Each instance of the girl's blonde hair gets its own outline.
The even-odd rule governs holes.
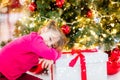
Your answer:
[[[50,20],[47,25],[42,28],[45,28],[52,33],[51,34],[52,37],[57,36],[57,40],[58,39],[56,43],[52,45],[56,45],[52,47],[55,48],[62,48],[67,44],[68,40],[67,38],[61,29],[59,28],[54,20]],[[40,34],[42,31],[42,29],[39,29],[38,33]]]

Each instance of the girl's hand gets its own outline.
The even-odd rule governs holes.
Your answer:
[[[54,63],[54,61],[52,60],[45,59],[41,59],[40,58],[39,63],[42,63],[42,68],[45,68],[50,69],[51,67]]]

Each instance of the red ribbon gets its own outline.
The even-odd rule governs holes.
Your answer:
[[[50,71],[51,75],[51,80],[54,80],[54,68],[53,67],[55,66],[51,65],[50,69],[51,73]]]
[[[81,71],[81,75],[80,75],[82,80],[87,80],[86,67],[85,56],[82,54],[80,53],[85,52],[97,52],[97,49],[89,49],[85,50],[72,50],[72,52],[67,52],[70,53],[74,54],[77,53],[78,54],[74,59],[73,58],[69,64],[70,67],[74,67],[74,66],[76,63],[78,59],[79,58],[80,58],[80,62],[81,66],[80,65]]]

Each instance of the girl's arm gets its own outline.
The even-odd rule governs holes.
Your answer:
[[[60,55],[60,54],[57,50],[53,48],[49,48],[44,42],[42,38],[43,37],[37,36],[35,36],[35,37],[30,40],[32,40],[31,47],[32,51],[41,57],[51,60],[57,61],[55,60],[58,59]]]

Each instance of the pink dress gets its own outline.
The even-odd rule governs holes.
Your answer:
[[[24,73],[30,69],[37,64],[38,64],[38,60],[40,57],[45,58],[47,59],[56,61],[60,55],[59,54],[54,48],[48,48],[45,44],[42,37],[35,32],[33,32],[27,35],[22,36],[22,37],[15,40],[9,43],[1,49],[0,54],[0,72],[6,77],[10,80],[15,80],[19,77]]]

